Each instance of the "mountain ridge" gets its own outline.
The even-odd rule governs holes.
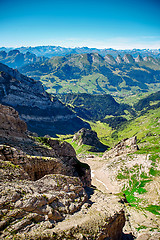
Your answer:
[[[94,95],[85,93],[77,94],[67,94],[57,95],[58,98],[66,105],[75,112],[80,117],[87,120],[96,121],[101,120],[107,116],[108,115],[116,116],[125,115],[125,110],[129,111],[134,117],[135,113],[128,104],[119,104],[111,95],[107,94],[97,95],[99,94]]]
[[[45,91],[41,83],[25,76],[21,74],[16,70],[14,70],[5,65],[1,63],[0,64],[0,102],[5,105],[8,105],[15,108],[19,112],[21,119],[25,121],[28,125],[28,129],[33,131],[41,135],[48,134],[54,137],[56,133],[68,133],[76,131],[83,127],[88,126],[89,128],[89,124],[85,123],[80,119],[76,117],[77,116],[56,98],[57,97],[52,96]]]
[[[28,51],[25,53],[19,52],[21,51],[14,49],[16,50],[11,50],[8,52],[4,51],[0,51],[0,62],[7,65],[12,68],[16,68],[29,64],[36,62],[41,62],[45,60],[46,58],[42,56],[37,57],[36,55]]]
[[[22,52],[23,53],[27,53],[25,52],[29,51],[37,55],[38,56],[45,56],[51,58],[49,57],[58,56],[63,56],[67,54],[72,54],[91,53],[95,52],[99,53],[103,56],[107,55],[108,54],[113,54],[115,58],[118,54],[122,54],[123,56],[127,53],[133,54],[136,58],[138,54],[142,54],[143,56],[144,57],[148,55],[149,54],[152,56],[160,56],[160,49],[124,49],[118,50],[111,48],[107,48],[101,49],[97,48],[81,47],[73,47],[75,48],[68,47],[54,46],[48,45],[50,46],[43,46],[27,47],[9,48],[1,47],[0,50],[4,51],[8,51],[7,52],[11,50],[16,49]]]
[[[159,88],[160,72],[160,60],[151,58],[144,60],[140,62],[135,62],[134,58],[129,54],[124,56],[124,58],[118,56],[117,63],[113,56],[109,55],[105,58],[97,53],[88,53],[86,54],[74,54],[63,56],[54,57],[41,63],[36,63],[32,64],[19,68],[19,71],[24,74],[37,80],[41,80],[46,90],[51,93],[67,93],[72,92],[79,93],[91,93],[96,94],[109,93],[114,94],[119,93],[123,94],[123,92],[128,95],[128,91],[133,92],[141,91],[139,92],[147,91],[155,89],[156,92]],[[141,59],[140,55],[138,59]]]

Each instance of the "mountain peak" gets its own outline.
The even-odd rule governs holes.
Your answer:
[[[116,64],[116,62],[113,56],[109,54],[108,53],[105,57],[106,62],[107,62],[112,65],[115,64]]]
[[[131,64],[133,64],[135,61],[132,55],[130,54],[125,54],[123,58],[124,62]]]
[[[138,55],[136,59],[135,57],[135,62],[142,62],[143,60],[142,56],[140,55]]]
[[[8,56],[14,56],[20,53],[20,51],[15,49],[16,50],[12,50],[8,52]]]
[[[120,57],[119,53],[116,59],[116,62],[120,64],[124,62],[121,56]]]

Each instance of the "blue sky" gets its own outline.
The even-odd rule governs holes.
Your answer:
[[[49,45],[56,45],[70,47],[84,46],[102,48],[114,48],[118,49],[135,48],[160,48],[160,0],[109,0],[80,0],[61,0],[57,1],[51,0],[27,0],[0,0],[0,7],[1,11],[0,16],[0,47],[4,46],[11,47],[26,46]]]

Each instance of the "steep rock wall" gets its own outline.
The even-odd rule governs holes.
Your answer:
[[[64,105],[55,97],[51,97],[48,93],[44,91],[42,84],[38,81],[36,81],[21,74],[16,70],[14,70],[1,63],[0,64],[0,101],[2,104],[11,106],[15,108],[19,112],[20,116],[27,124],[29,130],[36,132],[40,135],[48,134],[52,136],[58,133],[72,133],[76,131],[85,126],[89,126],[89,124],[85,123],[80,119],[71,111]]]

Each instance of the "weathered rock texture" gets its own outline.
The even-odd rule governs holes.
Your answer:
[[[122,209],[122,205],[118,203],[118,197],[111,195],[104,195],[102,192],[96,191],[91,195],[90,202],[91,200],[92,204],[83,204],[81,212],[76,213],[72,216],[62,222],[59,222],[53,230],[56,235],[55,239],[85,239],[90,240],[88,239],[106,240],[104,239],[120,240],[122,236],[122,230],[124,226],[125,222],[125,217],[124,212]]]
[[[138,238],[135,239],[140,240],[159,240],[160,238],[160,232],[156,232],[158,233],[146,233],[144,234],[145,233],[141,234],[140,235]]]
[[[24,152],[8,146],[2,145],[0,147],[0,234],[0,238],[5,239],[61,239],[105,239],[110,238],[114,240],[121,240],[122,233],[122,229],[125,223],[125,218],[122,205],[118,202],[119,198],[113,195],[106,195],[92,189],[88,188],[89,201],[83,186],[90,185],[90,169],[84,168],[88,165],[79,162],[75,157],[75,153],[70,145],[69,152],[63,142],[60,150],[58,141],[47,140],[53,148],[55,146],[57,157],[31,156],[24,154]],[[52,149],[47,150],[52,152]]]
[[[86,202],[87,196],[78,178],[67,177],[62,175],[48,175],[35,182],[26,181],[10,183],[4,183],[0,188],[3,195],[0,200],[0,208],[1,210],[0,214],[1,220],[0,225],[1,235],[2,239],[29,239],[35,240],[42,239],[40,240],[49,239],[55,240],[74,239],[84,239],[89,240],[94,239],[101,240],[105,239],[120,240],[122,236],[122,229],[125,223],[125,216],[120,203],[118,203],[118,197],[112,196],[107,196],[96,190],[91,196],[90,201]]]
[[[91,186],[91,177],[89,165],[80,163],[76,157],[76,152],[70,144],[66,142],[62,142],[58,140],[52,140],[48,138],[37,138],[42,142],[38,144],[34,139],[29,139],[25,132],[27,128],[26,123],[18,118],[18,114],[13,108],[1,105],[0,106],[0,114],[1,118],[0,133],[0,142],[7,142],[11,143],[11,146],[3,145],[5,144],[0,145],[0,159],[3,161],[10,161],[11,164],[18,165],[26,172],[31,180],[35,180],[39,179],[48,174],[53,174],[53,173],[66,175],[80,177],[82,181],[84,186]],[[19,173],[16,174],[20,175]]]
[[[103,156],[103,160],[104,159],[114,158],[114,157],[129,153],[132,153],[138,150],[138,145],[136,144],[137,140],[136,136],[128,139],[125,139],[118,143],[115,147],[110,150],[105,152]]]
[[[87,199],[87,196],[85,192],[81,182],[78,178],[65,176],[63,175],[58,174],[54,175],[48,175],[34,182],[32,181],[23,181],[1,182],[0,189],[0,216],[1,220],[0,223],[1,239],[8,239],[8,237],[13,240],[13,236],[18,232],[19,233],[27,232],[43,226],[43,224],[45,228],[52,228],[54,223],[64,219],[67,214],[72,214],[79,209]]]
[[[13,108],[0,105],[1,122],[0,135],[1,133],[0,141],[9,142],[12,146],[1,144],[0,147],[0,239],[28,239],[32,240],[45,239],[105,239],[109,237],[114,240],[121,240],[122,233],[122,229],[125,223],[125,217],[122,209],[122,205],[118,203],[119,198],[112,196],[106,196],[98,191],[88,188],[89,201],[83,186],[91,186],[91,173],[90,168],[87,164],[79,162],[74,149],[69,143],[51,139],[46,137],[44,138],[37,138],[38,143],[33,139],[29,138],[26,132],[26,123],[19,119],[18,114]]]
[[[60,157],[34,156],[26,155],[25,153],[9,146],[4,145],[0,145],[0,159],[4,161],[10,161],[11,164],[18,165],[27,173],[29,177],[28,179],[30,179],[34,181],[41,178],[46,175],[51,174],[62,174],[64,175],[80,177],[82,181],[84,186],[90,186],[91,184],[91,180],[90,169],[88,165],[86,164],[82,164],[78,161],[76,157],[63,157],[63,153]]]
[[[96,132],[89,129],[83,128],[77,132],[74,136],[72,140],[72,142],[76,142],[79,146],[83,144],[89,145],[92,146],[91,151],[105,151],[108,147],[100,142],[99,140]]]
[[[33,131],[41,135],[50,134],[48,135],[52,136],[59,133],[72,133],[76,131],[85,126],[89,126],[89,124],[83,122],[81,119],[77,118],[75,114],[59,101],[56,97],[52,97],[46,92],[44,90],[41,83],[25,76],[21,74],[16,70],[14,70],[1,63],[0,64],[0,101],[2,104],[11,106],[15,108],[19,112],[20,118],[24,120],[27,124],[29,130]]]
[[[25,122],[20,119],[17,111],[11,107],[5,106],[1,104],[0,105],[0,136],[7,137],[7,136],[22,137],[26,137],[25,133],[27,129],[27,126]]]

